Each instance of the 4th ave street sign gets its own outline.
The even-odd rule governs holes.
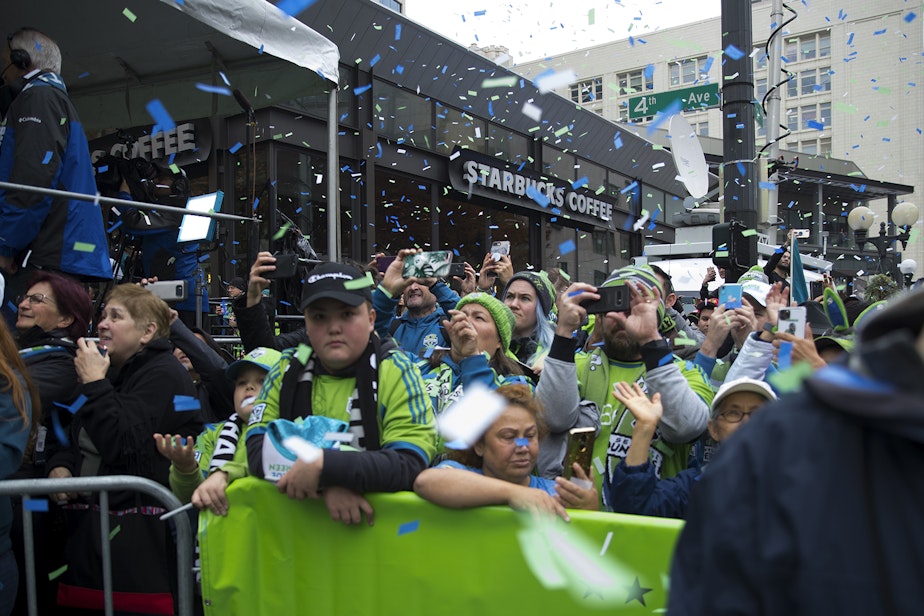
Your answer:
[[[643,96],[631,97],[628,102],[629,110],[629,119],[637,119],[652,116],[667,109],[676,101],[680,101],[682,111],[688,111],[715,107],[720,104],[718,84],[706,84],[699,86],[672,90],[655,94],[648,94]]]

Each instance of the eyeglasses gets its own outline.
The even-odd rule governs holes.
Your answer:
[[[746,417],[750,418],[751,412],[746,413],[738,410],[730,410],[721,413],[717,416],[730,423],[739,423]]]
[[[23,300],[28,299],[31,305],[42,303],[56,304],[49,296],[41,293],[34,293],[27,295],[21,295],[16,298],[16,304],[19,305]]]

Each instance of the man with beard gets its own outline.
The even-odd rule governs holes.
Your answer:
[[[381,338],[392,336],[401,348],[413,354],[428,356],[437,347],[446,347],[448,343],[441,324],[447,317],[448,311],[454,309],[460,298],[446,283],[437,278],[406,278],[402,276],[405,258],[418,253],[415,249],[400,250],[397,258],[387,267],[381,282],[372,295],[372,301],[376,314],[375,330]],[[405,310],[399,318],[395,316],[398,300],[403,296]]]
[[[562,415],[555,423],[561,425],[571,419],[576,423],[582,408],[591,402],[599,409],[601,431],[595,442],[593,455],[594,479],[599,493],[603,495],[602,484],[609,481],[612,470],[626,456],[631,440],[633,416],[613,394],[616,382],[637,383],[649,396],[660,392],[663,408],[663,417],[650,447],[650,459],[659,477],[671,477],[686,468],[690,443],[706,430],[713,393],[707,377],[697,365],[674,356],[664,335],[674,329],[674,323],[666,313],[659,281],[650,267],[624,267],[613,272],[602,286],[626,285],[630,292],[630,311],[598,314],[595,326],[603,341],[590,351],[575,354],[574,333],[587,314],[581,302],[599,299],[596,287],[583,283],[574,283],[558,299],[559,316],[554,340],[536,391],[549,415]],[[560,464],[562,451],[546,446],[546,455],[556,457]],[[604,497],[603,509],[611,510]],[[540,470],[544,468],[540,451]]]

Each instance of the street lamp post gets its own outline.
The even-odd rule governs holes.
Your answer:
[[[892,211],[892,222],[901,230],[897,234],[887,234],[886,222],[880,222],[879,236],[869,237],[868,232],[874,222],[875,214],[869,207],[859,206],[850,211],[848,215],[848,226],[853,230],[858,249],[862,252],[866,243],[872,244],[876,249],[879,256],[877,273],[884,273],[883,264],[893,243],[897,241],[901,242],[902,250],[906,249],[912,226],[917,222],[919,215],[918,209],[913,203],[903,202],[894,207]]]

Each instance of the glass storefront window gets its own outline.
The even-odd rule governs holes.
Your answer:
[[[576,180],[585,177],[587,178],[586,188],[592,191],[596,191],[601,188],[606,188],[606,180],[607,170],[603,167],[578,158],[574,172]]]
[[[545,228],[543,254],[547,256],[549,260],[543,264],[544,268],[558,267],[570,276],[574,282],[578,280],[577,253],[576,249],[561,255],[561,246],[570,242],[573,246],[577,245],[576,229],[550,222]]]
[[[454,261],[469,262],[478,271],[489,248],[486,243],[488,216],[485,208],[464,199],[457,199],[441,196],[438,200],[439,250],[451,250],[455,252]]]
[[[511,163],[519,163],[523,161],[527,161],[529,154],[529,140],[524,136],[496,125],[489,123],[488,128],[488,141],[486,147],[486,154],[496,157]]]
[[[379,171],[376,175],[375,245],[375,251],[393,255],[403,248],[419,247],[425,250],[432,250],[431,183],[420,180],[395,174],[390,174]]]
[[[400,89],[389,84],[376,80],[374,83],[373,112],[374,123],[380,134],[401,143],[406,143],[422,148],[433,149],[431,102],[408,91]]]
[[[352,91],[355,83],[354,68],[341,64],[339,78],[339,91],[337,104],[339,123],[351,127],[359,127],[358,116],[356,112],[356,104],[361,105],[368,93],[355,96]],[[281,104],[280,106],[293,109],[306,114],[326,121],[328,116],[329,92],[318,92],[305,96],[296,98]]]
[[[492,210],[489,214],[490,218],[488,230],[491,241],[505,240],[510,241],[510,255],[513,266],[515,272],[527,269],[531,264],[538,269],[538,263],[532,263],[530,259],[530,253],[529,230],[530,218],[527,214],[517,213],[513,206],[506,206],[511,209],[500,209]]]
[[[575,159],[573,155],[564,153],[561,151],[546,145],[542,145],[543,161],[543,173],[567,181],[574,181],[575,177],[575,168],[574,170]]]
[[[435,124],[436,130],[435,148],[438,152],[449,153],[457,145],[465,148],[484,153],[486,152],[486,122],[480,119],[476,119],[466,113],[459,111],[436,102],[435,106],[436,112],[436,120]]]

